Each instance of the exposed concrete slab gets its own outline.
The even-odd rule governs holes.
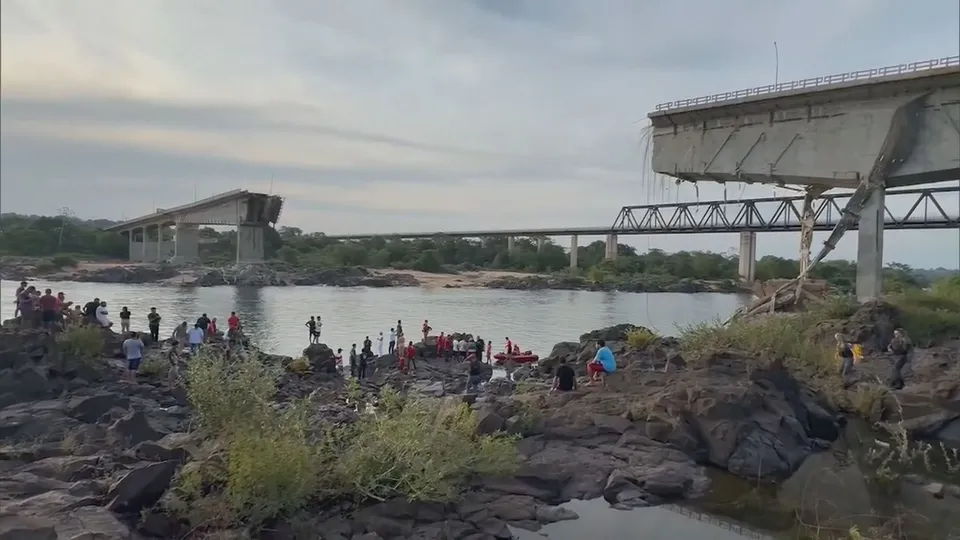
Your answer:
[[[725,105],[651,115],[653,126],[653,167],[656,172],[691,181],[746,182],[774,183],[852,188],[870,173],[892,128],[897,111],[910,100],[921,98],[920,113],[910,121],[915,131],[904,160],[895,164],[887,176],[887,187],[960,179],[960,69],[951,68],[923,78],[763,100],[741,105]]]

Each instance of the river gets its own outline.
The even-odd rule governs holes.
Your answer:
[[[179,321],[193,322],[202,312],[218,319],[222,328],[231,311],[236,311],[243,321],[245,331],[262,350],[296,357],[308,343],[305,323],[311,315],[323,317],[321,341],[334,348],[348,349],[351,343],[361,343],[366,335],[375,340],[378,331],[387,335],[398,319],[403,321],[407,335],[417,335],[424,319],[428,319],[435,332],[471,332],[493,341],[494,348],[502,347],[508,336],[523,349],[546,355],[557,341],[576,341],[583,332],[625,322],[647,326],[663,334],[675,334],[678,325],[704,322],[728,315],[749,300],[749,296],[732,294],[628,293],[576,291],[519,291],[474,289],[287,287],[255,288],[215,287],[205,288],[179,288],[160,286],[36,281],[34,286],[65,292],[68,299],[81,304],[98,297],[107,302],[112,318],[118,325],[117,314],[124,305],[133,312],[133,329],[146,329],[146,313],[154,306],[163,317],[161,332],[165,338]],[[4,320],[13,317],[16,282],[4,281],[0,286],[0,316]]]

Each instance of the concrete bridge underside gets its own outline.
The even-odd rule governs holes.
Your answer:
[[[130,260],[142,262],[170,261],[180,263],[198,261],[200,240],[199,231],[200,226],[237,226],[237,263],[255,263],[264,261],[264,229],[278,221],[283,202],[281,197],[236,190],[171,209],[159,209],[153,214],[144,216],[107,228],[128,237]]]
[[[808,90],[776,93],[695,106],[671,107],[652,113],[653,171],[687,181],[738,182],[805,186],[811,200],[830,188],[849,188],[858,190],[846,211],[859,223],[857,296],[862,300],[874,299],[882,293],[883,231],[885,189],[891,187],[960,180],[960,67],[956,58],[933,61],[942,67]],[[817,262],[835,246],[835,234],[831,236]],[[809,246],[801,241],[801,260],[809,260]],[[847,227],[838,226],[840,236]]]

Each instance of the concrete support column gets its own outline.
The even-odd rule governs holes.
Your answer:
[[[127,233],[128,239],[128,260],[135,261],[134,246],[134,229],[130,229]]]
[[[615,233],[611,233],[606,236],[606,241],[605,260],[611,261],[615,261],[617,259],[618,249],[618,235]]]
[[[885,195],[883,187],[874,190],[866,202],[860,215],[858,237],[856,292],[858,301],[863,302],[879,298],[882,292],[883,246]]]
[[[166,249],[164,242],[164,236],[165,228],[162,224],[157,227],[157,240],[156,253],[153,260],[158,262],[165,259]]]
[[[510,236],[508,237],[507,238],[507,250],[508,254],[512,254],[514,253],[515,245],[515,241],[514,237]]]
[[[569,257],[570,261],[570,269],[578,269],[578,249],[579,251],[578,235],[571,235],[570,253]]]
[[[546,240],[546,238],[541,236],[537,238],[537,252],[541,254],[545,246]]]
[[[148,244],[150,240],[150,230],[149,226],[144,226],[142,229],[142,242],[140,248],[139,261],[144,262],[148,261]]]
[[[199,226],[190,224],[177,224],[175,229],[174,248],[174,260],[179,263],[184,262],[194,261],[199,259]]]
[[[256,263],[263,262],[265,256],[264,251],[264,233],[263,226],[253,225],[238,225],[237,244],[237,263]]]
[[[756,278],[756,233],[752,231],[741,231],[740,236],[739,259],[739,275],[741,280],[748,283],[753,283]]]

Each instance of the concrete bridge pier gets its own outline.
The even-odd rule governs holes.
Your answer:
[[[739,262],[739,276],[742,281],[749,283],[753,283],[756,278],[756,232],[750,231],[740,231]]]
[[[570,260],[570,269],[578,269],[578,249],[579,251],[578,235],[574,234],[575,235],[571,235],[571,241],[569,258]]]
[[[507,236],[507,250],[508,254],[512,255],[514,253],[515,247],[515,238],[511,236]]]
[[[189,224],[177,224],[175,228],[174,249],[174,260],[179,263],[184,262],[194,261],[199,259],[199,225]]]
[[[857,260],[856,294],[859,302],[865,302],[879,298],[882,293],[883,247],[885,211],[885,193],[883,188],[873,190],[863,207],[859,220]]]
[[[264,227],[261,225],[239,225],[237,231],[237,263],[258,263],[263,262],[265,258],[264,243]]]
[[[538,237],[537,238],[537,251],[538,253],[542,253],[546,243],[546,237],[540,236]]]
[[[608,233],[606,239],[605,260],[611,261],[615,261],[617,259],[618,249],[618,235],[615,233]]]

